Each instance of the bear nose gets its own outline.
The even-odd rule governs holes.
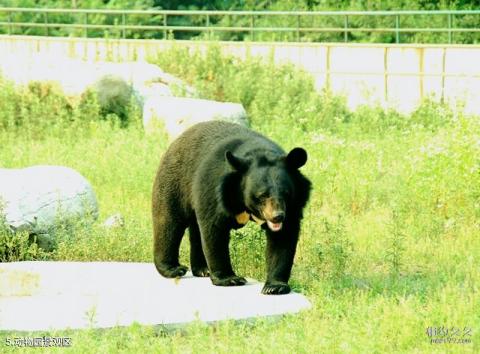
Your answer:
[[[285,217],[285,213],[283,212],[275,212],[271,221],[274,223],[279,223],[283,222]]]

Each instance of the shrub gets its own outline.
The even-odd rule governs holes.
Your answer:
[[[289,64],[276,64],[272,57],[266,61],[256,57],[248,57],[244,60],[222,53],[218,45],[211,44],[204,53],[174,46],[150,59],[164,70],[182,78],[197,88],[200,96],[210,99],[242,103],[248,114],[254,128],[270,133],[276,131],[282,135],[322,130],[334,133],[351,134],[360,134],[385,133],[390,130],[419,129],[437,129],[452,121],[453,113],[447,106],[428,99],[411,115],[406,115],[380,107],[362,106],[352,113],[347,107],[345,98],[334,94],[328,90],[318,91],[311,75]]]
[[[42,250],[38,248],[37,244],[31,240],[27,232],[14,233],[6,224],[3,211],[2,213],[3,205],[0,199],[0,262],[5,262],[22,261],[40,259],[44,258],[45,254]]]
[[[132,122],[138,122],[140,114],[133,97],[123,92],[107,96],[103,95],[98,96],[93,90],[87,90],[79,97],[67,97],[57,84],[50,82],[41,82],[33,81],[26,85],[17,87],[12,83],[0,76],[0,128],[12,132],[21,132],[28,135],[33,139],[45,137],[49,135],[63,135],[66,128],[71,127],[75,129],[92,121],[109,120],[120,123],[121,126],[125,126]]]

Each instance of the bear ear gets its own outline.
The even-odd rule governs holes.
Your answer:
[[[293,169],[297,169],[301,167],[306,163],[307,159],[307,153],[303,148],[297,147],[291,150],[286,157],[286,162],[287,166]]]
[[[226,161],[232,166],[234,170],[241,172],[246,170],[248,166],[247,161],[241,158],[234,156],[232,152],[230,151],[226,151],[225,154]]]

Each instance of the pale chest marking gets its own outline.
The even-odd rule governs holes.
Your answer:
[[[235,216],[236,220],[239,224],[244,225],[251,219],[257,223],[259,225],[261,225],[266,222],[265,221],[261,219],[258,218],[252,214],[250,214],[245,211],[241,213],[240,213]]]

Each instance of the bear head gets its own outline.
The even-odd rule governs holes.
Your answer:
[[[302,148],[297,147],[285,155],[277,151],[261,150],[252,151],[242,156],[238,156],[230,151],[225,151],[225,159],[231,171],[224,179],[221,194],[224,208],[230,213],[240,213],[245,211],[257,219],[264,221],[272,232],[277,232],[281,230],[288,219],[289,214],[296,214],[304,205],[308,197],[309,183],[307,187],[301,183],[305,180],[298,170],[307,162],[307,152]]]

